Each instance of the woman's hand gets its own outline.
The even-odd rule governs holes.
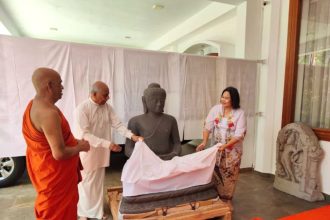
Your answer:
[[[218,151],[220,152],[225,150],[226,148],[226,146],[225,145],[221,145],[220,147],[219,145]]]
[[[206,143],[203,142],[197,146],[196,151],[200,151],[205,149]]]

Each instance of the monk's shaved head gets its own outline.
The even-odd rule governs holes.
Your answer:
[[[49,83],[59,78],[61,78],[60,77],[59,73],[52,69],[43,67],[35,70],[32,76],[32,81],[34,86],[37,93],[39,93],[44,89],[47,87],[48,83]]]
[[[107,85],[104,82],[100,81],[96,81],[92,86],[91,93],[109,93],[109,89]]]

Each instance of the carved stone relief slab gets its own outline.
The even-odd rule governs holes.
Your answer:
[[[309,201],[315,201],[324,200],[324,196],[321,192],[320,177],[320,163],[323,156],[323,152],[320,146],[317,138],[312,129],[303,123],[292,123],[287,125],[282,129],[280,131],[277,138],[276,155],[276,169],[274,187],[279,190],[306,200]]]

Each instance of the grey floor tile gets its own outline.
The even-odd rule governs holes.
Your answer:
[[[233,216],[233,220],[249,220],[255,217],[260,217],[266,220],[270,220],[289,215],[330,204],[330,201],[314,202],[316,203],[308,202],[303,200],[279,191],[273,188],[273,177],[261,175],[255,172],[245,172],[240,174],[233,201],[234,209]],[[0,188],[0,219],[7,220],[30,220],[35,219],[34,216],[33,208],[35,196],[35,192],[27,176],[25,174],[22,179],[14,186],[5,188]],[[106,192],[107,188],[111,186],[117,186],[121,185],[120,177],[122,168],[125,161],[125,156],[122,154],[113,154],[111,158],[111,166],[106,169],[106,173],[104,187]],[[194,152],[194,147],[187,144],[182,154],[186,154]],[[107,203],[108,199],[106,194],[104,205],[106,214],[110,214],[110,210]]]

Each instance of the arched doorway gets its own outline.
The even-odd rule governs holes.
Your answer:
[[[206,56],[219,56],[220,54],[220,47],[218,44],[211,42],[199,42],[201,43],[196,43],[187,47],[183,52],[184,53],[197,55]]]

